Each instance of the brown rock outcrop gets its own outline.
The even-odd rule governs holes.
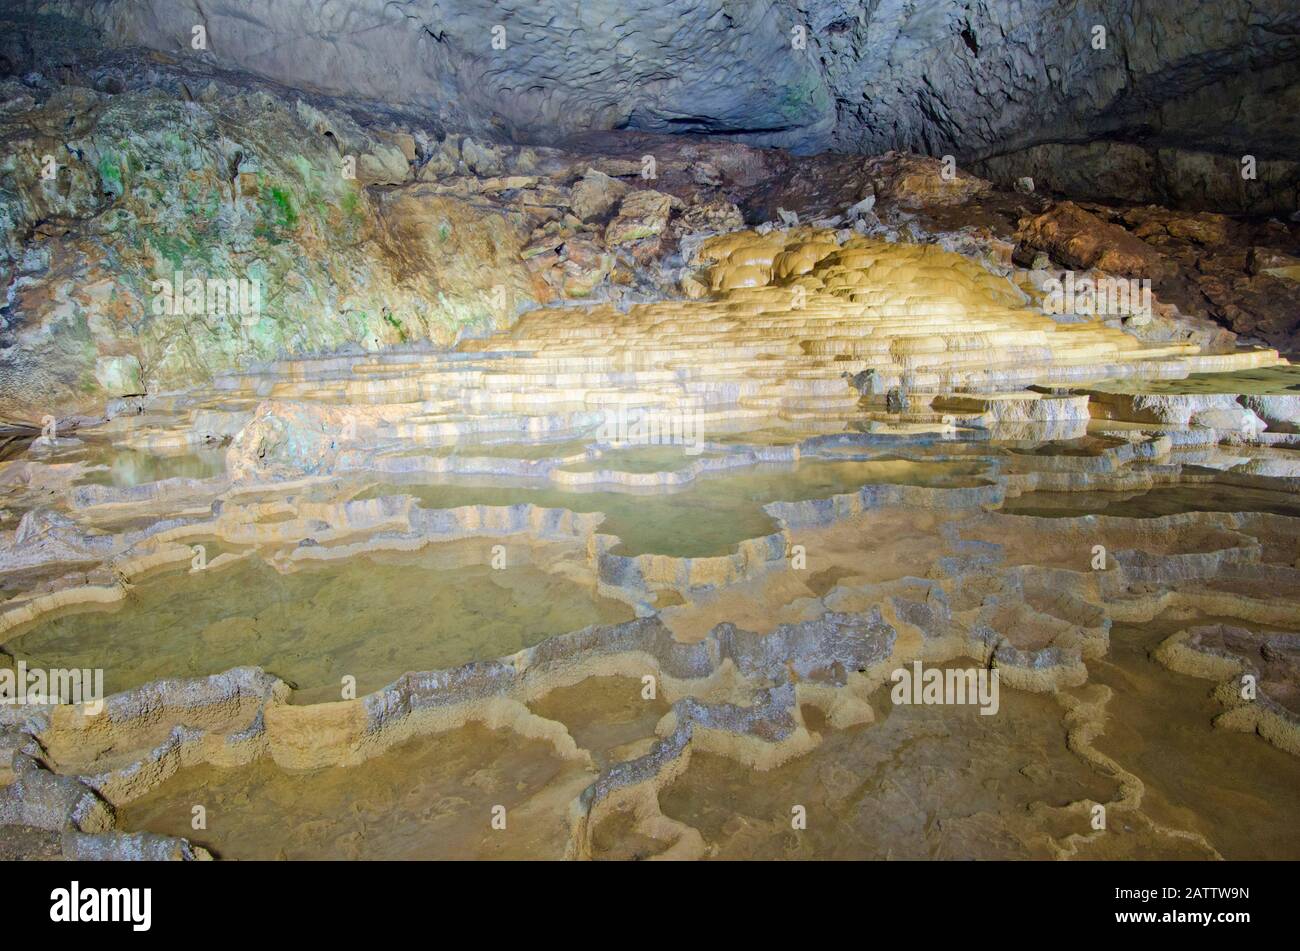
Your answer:
[[[865,166],[879,200],[891,200],[901,207],[916,208],[927,206],[962,204],[988,193],[992,187],[991,183],[957,168],[951,177],[945,175],[943,163],[931,157],[891,151],[868,160]]]
[[[1081,270],[1096,268],[1119,276],[1157,280],[1172,276],[1177,268],[1156,251],[1120,226],[1106,223],[1069,200],[1056,205],[1044,214],[1021,221],[1018,237],[1022,245],[1046,252],[1062,264]]]
[[[663,232],[674,207],[682,204],[676,197],[653,190],[647,189],[633,192],[625,197],[620,205],[618,214],[609,224],[605,232],[605,241],[608,246],[614,247],[657,236]]]

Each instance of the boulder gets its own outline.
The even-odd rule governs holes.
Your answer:
[[[1167,278],[1176,272],[1176,266],[1158,252],[1118,225],[1105,222],[1073,202],[1065,201],[1057,204],[1042,215],[1021,219],[1017,236],[1021,244],[1031,249],[1045,251],[1060,263],[1077,270],[1097,269],[1125,277],[1156,280]]]
[[[961,205],[989,193],[993,187],[990,182],[958,169],[952,177],[945,176],[943,162],[930,157],[892,151],[866,161],[866,171],[872,182],[878,200],[889,200],[903,208],[919,208],[929,206]]]
[[[1252,276],[1261,274],[1292,281],[1300,281],[1300,257],[1287,254],[1269,248],[1253,247],[1249,252],[1247,258],[1247,270]]]
[[[683,212],[676,225],[681,233],[703,232],[722,233],[739,230],[744,227],[743,215],[734,203],[721,198],[717,198],[691,205]]]
[[[1193,413],[1190,422],[1193,427],[1213,429],[1221,433],[1231,433],[1253,438],[1266,429],[1266,423],[1250,410],[1242,405],[1212,407]]]
[[[605,231],[605,244],[611,248],[632,243],[660,235],[666,227],[673,208],[681,206],[681,201],[673,196],[652,189],[633,191],[622,200],[617,216],[610,222]]]
[[[561,276],[561,292],[567,298],[584,298],[590,296],[599,285],[609,276],[613,263],[613,256],[599,243],[591,237],[579,236],[568,239],[563,245],[563,255],[559,268]]]
[[[373,150],[358,157],[356,168],[356,179],[362,185],[382,184],[402,184],[409,177],[410,167],[407,158],[397,146],[380,145]]]
[[[320,403],[282,400],[266,400],[259,404],[248,424],[235,436],[226,453],[227,472],[234,481],[268,481],[331,473],[341,452],[356,442],[375,439],[376,430],[392,422],[389,415],[395,411],[365,406],[329,406]]]
[[[605,218],[618,202],[628,191],[627,185],[608,175],[593,168],[589,168],[584,175],[572,188],[570,196],[570,205],[575,216],[585,222]]]

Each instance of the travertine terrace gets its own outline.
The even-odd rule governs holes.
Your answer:
[[[1173,626],[1155,656],[1171,670],[1209,679],[1222,708],[1205,720],[1294,754],[1299,749],[1291,626],[1300,605],[1275,593],[1294,589],[1298,515],[1288,436],[1273,436],[1242,402],[1190,395],[1148,399],[1147,412],[1182,402],[1226,427],[1147,422],[1085,389],[1084,380],[1152,381],[1286,364],[1267,348],[1208,353],[1194,343],[1150,345],[1097,321],[1058,326],[1008,279],[947,251],[810,230],[709,238],[699,247],[700,281],[715,289],[696,300],[533,312],[511,330],[450,353],[297,361],[168,399],[132,402],[91,437],[34,447],[5,471],[18,525],[6,534],[5,574],[19,585],[0,620],[10,658],[58,667],[94,667],[95,645],[77,643],[77,610],[143,612],[155,589],[212,611],[200,591],[253,560],[290,579],[361,561],[373,568],[335,581],[365,600],[377,565],[418,558],[430,580],[394,574],[389,584],[426,587],[445,574],[464,591],[474,566],[487,581],[494,553],[567,589],[494,588],[535,614],[547,596],[575,600],[571,625],[510,656],[491,656],[489,630],[463,631],[444,669],[405,674],[386,686],[336,656],[282,680],[254,622],[211,617],[145,642],[153,665],[140,675],[109,669],[111,694],[102,713],[55,706],[9,718],[5,820],[64,855],[208,855],[201,837],[167,837],[170,795],[193,769],[217,768],[205,783],[295,783],[309,801],[318,788],[303,770],[345,770],[323,788],[368,788],[372,761],[473,729],[518,733],[553,770],[518,808],[536,838],[508,845],[508,854],[548,856],[759,854],[771,844],[709,838],[661,803],[691,807],[692,762],[778,772],[849,732],[879,730],[890,672],[917,662],[993,666],[1008,690],[1049,697],[1039,713],[1009,720],[1016,732],[1045,716],[1062,728],[1080,795],[1039,783],[1029,818],[1001,800],[967,819],[973,855],[1219,855],[1224,844],[1143,811],[1144,781],[1092,742],[1104,730],[1110,689],[1092,684],[1088,667],[1107,658],[1114,624],[1154,621]],[[772,521],[771,533],[729,539],[729,553],[679,557],[653,550],[627,555],[583,495],[627,493],[648,520],[669,518],[694,488],[778,469],[792,476],[752,503]],[[1153,517],[1002,515],[1007,500],[1158,493],[1213,485],[1242,506]],[[188,455],[226,440],[213,475],[120,485],[89,482],[106,450]],[[585,690],[607,703],[659,710],[607,750]],[[692,420],[655,450],[605,428],[611,403],[625,421]],[[1117,842],[1087,829],[1092,801],[1133,813],[1136,833]],[[285,815],[231,811],[229,835],[258,855],[257,822],[284,823]],[[319,838],[285,841],[284,855],[333,855],[335,846]],[[351,676],[372,692],[339,702],[327,685]],[[418,493],[444,484],[468,502],[441,508]],[[1247,669],[1260,678],[1258,697],[1244,703],[1233,688]],[[850,481],[825,490],[814,466]],[[474,614],[458,623],[503,626],[506,619]],[[657,707],[640,698],[645,677],[655,678]],[[996,739],[1015,752],[1030,739],[1015,732]],[[493,854],[492,839],[470,839],[471,854]],[[907,392],[907,409],[887,406],[889,392]],[[311,642],[337,654],[324,628]]]
[[[1237,208],[1210,160],[1183,141],[1188,102],[1175,96],[1164,119],[1171,164],[1206,169],[1203,189],[1108,179],[1073,147],[1029,138],[990,116],[962,168],[915,150],[959,134],[950,121],[897,106],[904,142],[876,143],[883,100],[843,105],[866,62],[840,48],[868,35],[844,24],[822,66],[769,67],[802,89],[770,129],[753,116],[752,90],[672,136],[671,95],[605,117],[541,58],[515,67],[556,94],[488,114],[450,57],[395,85],[362,74],[370,112],[287,59],[168,58],[145,22],[110,2],[76,20],[58,3],[13,27],[27,47],[4,53],[3,276],[8,288],[0,375],[0,859],[643,858],[1300,859],[1300,371],[1294,366],[1300,227],[1279,212],[1294,193],[1294,164],[1278,159]],[[213,311],[209,280],[259,281],[249,312]],[[1115,118],[1101,110],[1083,122],[1111,150]],[[50,180],[28,158],[78,155]],[[438,116],[418,109],[430,92],[459,96]],[[1216,123],[1229,80],[1200,104]],[[757,55],[772,45],[765,27],[739,45]],[[120,49],[84,39],[111,21]]]

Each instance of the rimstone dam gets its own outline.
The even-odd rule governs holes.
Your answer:
[[[1139,860],[1300,859],[1300,366],[1300,8],[1288,0],[753,0],[340,0],[6,0],[0,8],[0,860],[491,859],[914,859]]]

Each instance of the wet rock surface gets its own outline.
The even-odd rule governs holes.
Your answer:
[[[151,533],[115,534],[127,507],[145,522],[187,497],[101,486],[65,514],[48,513],[2,539],[23,565],[58,564],[61,555],[31,545],[38,524],[67,538],[104,537],[88,556],[112,567],[10,595],[0,616],[8,656],[38,663],[40,630],[75,605],[149,603],[151,589],[198,592],[191,545],[203,545],[216,580],[263,561],[281,572],[327,571],[358,559],[426,550],[432,567],[465,586],[465,567],[550,546],[545,564],[637,609],[640,619],[552,635],[513,655],[404,677],[356,699],[328,702],[317,687],[246,667],[198,679],[165,679],[112,695],[100,714],[69,705],[21,709],[3,721],[10,776],[0,788],[0,842],[25,858],[456,857],[956,856],[1033,857],[1254,855],[1248,816],[1206,825],[1223,807],[1211,794],[1172,790],[1108,723],[1113,696],[1123,695],[1128,725],[1149,715],[1113,671],[1136,677],[1114,631],[1147,617],[1186,629],[1155,654],[1160,664],[1220,682],[1217,708],[1186,727],[1237,737],[1231,753],[1262,792],[1295,767],[1294,597],[1296,517],[1243,512],[1257,487],[1290,488],[1300,473],[1260,477],[1234,460],[1207,469],[1203,448],[1174,446],[1193,416],[1144,417],[1117,402],[1070,439],[1053,431],[1069,419],[988,413],[989,400],[973,400],[957,429],[923,438],[875,435],[839,423],[810,438],[806,421],[791,428],[796,453],[754,430],[709,443],[708,468],[722,472],[783,458],[912,457],[910,476],[823,499],[769,503],[779,533],[721,558],[617,557],[599,516],[521,506],[425,509],[400,493],[441,478],[439,468],[401,466],[412,487],[366,501],[332,502],[374,484],[373,469],[418,457],[396,447],[280,455],[279,467],[188,483],[207,511]],[[1228,510],[1116,517],[1003,515],[1007,496],[1195,485],[1229,494]],[[1007,712],[899,706],[889,693],[893,672],[918,664],[968,668],[998,671]],[[457,463],[454,471],[564,473],[579,446],[609,458],[589,469],[608,485],[645,476],[626,449],[553,435],[554,449],[498,442]],[[984,485],[932,484],[924,459],[980,461]],[[852,838],[791,835],[788,796],[816,818],[855,828]],[[438,761],[435,815],[412,807],[411,762]],[[471,817],[495,804],[507,806],[516,835],[469,834]],[[917,835],[904,819],[920,801],[945,816],[945,836]],[[1098,835],[1088,824],[1095,801],[1123,816],[1123,835]],[[242,636],[217,623],[202,637],[238,654]],[[372,803],[366,816],[343,820],[336,802],[359,794]],[[1266,428],[1239,436],[1236,452],[1268,453]],[[464,435],[411,430],[407,442],[459,445]],[[867,787],[845,787],[846,763],[873,764]],[[893,425],[928,416],[923,387]],[[206,834],[187,828],[195,800],[212,810]],[[1007,768],[996,783],[969,743]],[[1238,695],[1243,673],[1254,676],[1260,691],[1248,702]],[[21,469],[34,487],[57,458]],[[895,802],[900,822],[879,823],[881,802]],[[1289,816],[1287,796],[1271,791],[1270,809]],[[1236,621],[1199,627],[1196,618],[1228,615]],[[707,471],[673,465],[689,481]],[[145,437],[158,423],[122,429]]]
[[[457,858],[1292,858],[1299,856],[1300,379],[1294,366],[1300,258],[1290,134],[1257,97],[1292,95],[1291,9],[1257,4],[1243,17],[1102,6],[1107,48],[1037,7],[877,3],[870,11],[776,3],[746,17],[705,5],[389,4],[124,4],[44,4],[0,37],[0,282],[0,856],[6,859]],[[203,56],[177,52],[197,16],[215,40]],[[1243,135],[1260,154],[1256,180],[1236,174]],[[89,700],[76,673],[104,674]]]

